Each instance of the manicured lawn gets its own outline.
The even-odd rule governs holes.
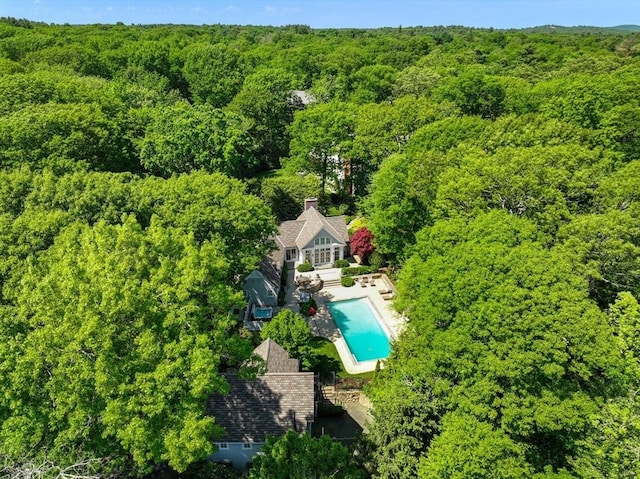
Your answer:
[[[323,373],[334,372],[341,378],[357,378],[368,379],[372,378],[374,373],[372,372],[357,374],[350,374],[346,371],[345,371],[336,348],[330,340],[320,337],[315,337],[312,343],[312,345],[316,353],[320,358],[320,363],[317,368],[317,372]]]

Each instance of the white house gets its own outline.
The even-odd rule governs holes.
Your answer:
[[[314,267],[331,264],[337,260],[345,258],[349,237],[344,216],[324,217],[318,210],[318,202],[316,198],[306,198],[305,203],[305,209],[296,220],[284,221],[280,226],[280,230],[276,240],[283,261],[302,263],[308,261],[312,263]]]

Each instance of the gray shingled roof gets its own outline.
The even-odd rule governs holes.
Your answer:
[[[257,347],[254,349],[253,353],[261,357],[265,362],[267,373],[278,373],[299,372],[299,360],[290,358],[288,352],[274,341],[268,338]]]
[[[216,423],[224,427],[226,434],[220,440],[230,442],[264,442],[267,435],[281,436],[291,429],[301,432],[305,431],[307,423],[313,421],[315,407],[314,372],[300,372],[296,373],[268,373],[252,381],[239,378],[235,375],[224,375],[230,386],[228,395],[211,395],[207,403],[207,413],[215,418]]]
[[[285,248],[290,247],[304,248],[323,230],[339,241],[346,244],[349,240],[346,223],[344,216],[326,217],[321,214],[313,207],[308,207],[296,220],[283,222],[280,226],[280,232],[277,238],[277,242]]]
[[[291,220],[282,222],[279,229],[279,233],[276,239],[278,244],[285,248],[291,248],[296,247],[296,239],[305,222],[296,220]]]
[[[262,273],[263,277],[269,281],[276,290],[280,288],[281,275],[274,263],[271,262],[269,258],[265,257],[258,263],[258,270]]]

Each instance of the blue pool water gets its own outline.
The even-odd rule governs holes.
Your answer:
[[[369,300],[365,298],[328,302],[329,309],[347,344],[357,362],[388,358],[390,350],[389,339],[376,317]]]

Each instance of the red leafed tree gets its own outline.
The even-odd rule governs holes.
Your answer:
[[[355,231],[351,238],[350,249],[352,255],[358,255],[364,263],[368,258],[375,248],[372,243],[373,235],[366,227],[362,227]]]

